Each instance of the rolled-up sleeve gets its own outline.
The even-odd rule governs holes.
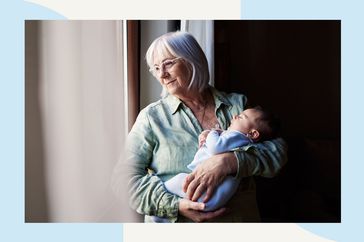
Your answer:
[[[127,156],[119,161],[118,166],[125,168],[123,169],[115,169],[120,171],[114,174],[114,191],[118,190],[115,186],[121,185],[123,174],[119,173],[127,173],[126,181],[127,182],[129,201],[130,206],[137,212],[141,214],[163,217],[177,217],[178,213],[178,209],[179,197],[170,193],[168,193],[163,184],[163,182],[159,177],[148,172],[153,156],[153,152],[154,148],[157,144],[149,122],[147,113],[142,111],[139,115],[134,125],[127,138],[126,152]]]
[[[277,175],[282,168],[287,162],[287,145],[285,141],[281,138],[277,138],[272,140],[246,146],[245,146],[234,151],[238,164],[238,169],[236,177],[260,176],[267,177],[273,177]]]

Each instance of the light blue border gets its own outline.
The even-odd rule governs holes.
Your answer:
[[[0,28],[2,32],[0,51],[1,55],[0,60],[0,108],[1,112],[0,127],[0,190],[2,195],[0,210],[1,228],[0,241],[89,241],[122,241],[122,224],[24,224],[24,217],[24,19],[63,19],[64,17],[48,9],[18,0],[9,0],[1,3],[0,11],[1,15]],[[363,99],[361,91],[363,87],[363,30],[361,13],[364,8],[361,1],[349,0],[343,1],[329,0],[242,0],[241,7],[242,18],[247,19],[342,19],[342,25],[342,224],[299,224],[304,228],[330,239],[342,241],[362,241],[363,237],[362,232],[363,198],[361,194],[363,181],[363,158],[359,159],[362,143],[364,121],[362,107]]]
[[[8,1],[2,1],[0,5],[0,28],[2,32],[0,40],[0,108],[1,112],[0,127],[0,185],[1,197],[0,216],[1,224],[0,241],[9,241],[66,242],[79,242],[83,241],[92,242],[98,242],[102,241],[113,242],[122,242],[123,228],[122,224],[74,224],[62,224],[24,223],[24,19],[65,19],[61,15],[46,8],[18,0],[10,0]]]
[[[364,109],[362,106],[363,102],[364,78],[363,74],[364,66],[363,62],[364,52],[363,44],[364,42],[363,19],[362,15],[364,7],[363,1],[348,0],[344,1],[332,0],[241,0],[241,18],[246,19],[341,19],[342,46],[341,69],[342,70],[341,89],[342,155],[341,160],[342,168],[341,199],[342,207],[341,214],[342,222],[335,224],[320,224],[308,223],[299,225],[308,230],[316,234],[329,239],[340,241],[363,241],[363,209],[364,205],[363,184],[363,176],[364,164],[362,155],[363,145]]]

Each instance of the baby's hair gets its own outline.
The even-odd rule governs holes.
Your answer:
[[[281,123],[277,116],[270,111],[266,109],[264,109],[260,106],[256,106],[252,109],[258,110],[261,114],[261,116],[259,120],[259,123],[263,124],[263,128],[261,125],[262,130],[258,130],[260,131],[260,141],[267,140],[277,137],[280,133]]]

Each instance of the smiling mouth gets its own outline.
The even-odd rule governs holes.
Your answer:
[[[169,85],[171,83],[175,82],[176,80],[177,79],[170,81],[164,85]]]

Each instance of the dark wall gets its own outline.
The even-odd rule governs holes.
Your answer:
[[[216,87],[227,92],[240,92],[246,95],[251,102],[271,109],[281,117],[285,133],[290,136],[302,135],[316,137],[340,137],[340,21],[216,21]]]
[[[215,21],[215,85],[220,91],[244,93],[253,105],[257,104],[269,109],[278,115],[282,123],[282,136],[287,140],[289,149],[289,161],[281,175],[273,179],[257,178],[258,190],[258,197],[264,221],[333,222],[340,221],[340,52],[340,21]]]

